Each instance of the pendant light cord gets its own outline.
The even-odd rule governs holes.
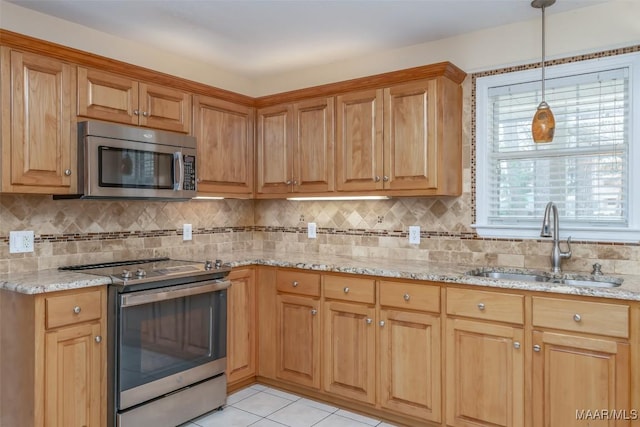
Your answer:
[[[545,6],[542,6],[542,62],[541,66],[542,72],[542,102],[545,102],[545,43]]]

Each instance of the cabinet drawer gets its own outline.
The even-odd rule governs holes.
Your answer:
[[[447,289],[447,314],[450,315],[462,316],[480,319],[513,323],[518,324],[523,324],[524,317],[523,310],[524,296],[518,295],[462,289]]]
[[[46,322],[46,328],[49,329],[67,325],[79,323],[101,318],[101,293],[99,289],[93,291],[76,293],[57,296],[50,296],[45,298]]]
[[[324,286],[325,298],[335,299],[339,300],[371,304],[375,304],[375,281],[371,279],[325,275],[324,278]]]
[[[316,273],[309,273],[294,271],[277,271],[276,277],[277,291],[313,296],[320,296],[320,275]]]
[[[380,305],[385,306],[434,312],[440,312],[440,288],[437,286],[433,286],[414,283],[402,282],[380,281]]]
[[[533,326],[604,335],[625,338],[629,337],[629,307],[624,305],[609,304],[605,303],[534,297],[533,302]]]

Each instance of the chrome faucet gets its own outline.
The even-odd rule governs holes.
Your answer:
[[[565,258],[569,259],[572,254],[570,242],[571,242],[571,237],[567,238],[568,251],[564,252],[560,249],[559,242],[559,219],[557,207],[553,202],[549,202],[546,206],[540,236],[543,237],[553,237],[553,244],[551,256],[552,273],[561,273],[561,260]],[[552,212],[554,218],[553,223],[553,235],[551,234],[550,225],[550,216]]]

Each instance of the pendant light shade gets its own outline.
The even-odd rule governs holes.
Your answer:
[[[554,4],[556,0],[534,0],[530,3],[532,7],[541,9],[542,13],[542,59],[541,63],[542,77],[542,100],[538,107],[532,121],[532,136],[535,143],[547,143],[552,142],[555,130],[555,119],[550,107],[545,101],[545,8]]]

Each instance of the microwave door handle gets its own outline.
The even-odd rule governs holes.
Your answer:
[[[183,189],[184,175],[184,160],[181,152],[174,152],[174,190],[179,191]],[[175,166],[176,162],[178,166],[178,176],[176,180],[175,172]]]

